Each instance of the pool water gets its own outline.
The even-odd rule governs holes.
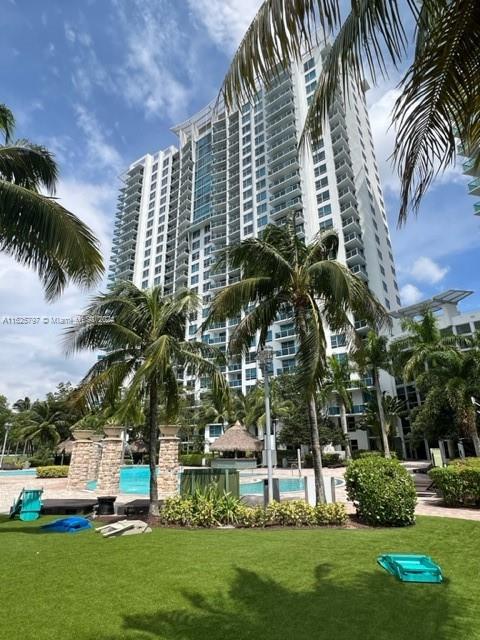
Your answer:
[[[145,465],[123,466],[120,471],[120,493],[148,494],[149,490],[149,477],[150,479],[149,467]],[[263,495],[263,478],[256,478],[249,482],[242,482],[245,476],[240,474],[240,495]],[[296,478],[281,478],[279,484],[280,492],[304,492],[304,478]],[[94,490],[97,484],[96,481],[90,481],[87,485],[87,489]],[[342,484],[342,480],[336,479],[337,484]]]
[[[0,478],[2,477],[17,476],[31,476],[36,477],[36,470],[34,469],[19,469],[17,470],[0,470]]]

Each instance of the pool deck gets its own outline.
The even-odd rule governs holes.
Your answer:
[[[13,502],[23,488],[40,488],[44,490],[43,499],[82,499],[96,497],[99,492],[86,490],[68,490],[66,478],[54,479],[41,479],[25,476],[6,476],[0,478],[0,513],[8,513]],[[443,507],[441,499],[435,496],[419,496],[416,511],[418,515],[440,516],[480,521],[480,509],[458,508]],[[345,503],[348,512],[355,513],[354,505],[346,499],[345,486],[341,485],[336,488],[336,501]],[[275,469],[274,476],[282,478],[292,478],[299,477],[298,470],[282,469]],[[119,493],[117,497],[117,504],[122,504],[140,498],[145,498],[144,495]],[[345,468],[337,468],[335,469],[324,469],[324,475],[327,482],[330,477],[343,478]],[[266,476],[266,470],[259,470],[255,469],[250,472],[242,472],[242,479],[248,476],[257,477]],[[419,467],[424,463],[407,463],[406,465],[409,470]],[[313,475],[313,469],[304,469],[300,475],[309,476]],[[286,498],[298,496],[298,493],[283,494]]]

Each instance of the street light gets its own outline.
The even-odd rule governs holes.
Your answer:
[[[3,444],[2,451],[0,459],[0,469],[4,468],[3,467],[3,463],[8,435],[11,428],[11,423],[5,423],[4,428],[5,428],[5,432]]]
[[[264,379],[265,411],[265,444],[267,463],[267,475],[268,497],[268,503],[273,502],[273,469],[272,460],[271,437],[271,423],[270,402],[269,379],[269,374],[271,366],[273,362],[273,348],[265,347],[258,351],[257,355],[263,375]]]

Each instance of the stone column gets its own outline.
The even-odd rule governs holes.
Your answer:
[[[100,434],[94,434],[91,436],[92,444],[92,448],[89,467],[88,472],[88,480],[97,480],[98,478],[99,471],[102,454],[103,447],[101,443],[103,439]]]
[[[123,460],[123,427],[119,426],[106,426],[104,429],[106,437],[102,441],[103,447],[98,476],[97,492],[106,495],[117,495],[119,491],[120,470]]]
[[[176,435],[178,431],[179,427],[175,425],[161,425],[160,428],[161,435],[159,439],[160,444],[159,459],[158,491],[160,495],[172,495],[178,492],[179,451],[180,439]]]
[[[69,489],[74,489],[78,488],[85,489],[87,481],[89,480],[89,469],[92,453],[92,447],[94,444],[90,438],[94,433],[89,430],[74,430],[72,433],[74,440],[68,476],[68,481],[67,485]]]

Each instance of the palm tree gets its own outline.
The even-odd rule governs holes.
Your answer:
[[[367,68],[373,83],[404,63],[412,51],[410,64],[400,83],[402,91],[393,111],[393,125],[397,132],[394,150],[394,163],[400,175],[402,187],[399,220],[404,221],[410,208],[416,209],[436,174],[454,162],[456,150],[456,135],[460,137],[468,155],[472,155],[478,165],[480,161],[480,128],[478,124],[480,85],[480,65],[478,55],[480,4],[477,0],[406,0],[402,14],[396,1],[388,0],[352,0],[350,11],[344,18],[340,0],[319,0],[315,2],[304,0],[265,0],[246,33],[234,57],[223,84],[222,94],[228,109],[255,95],[258,81],[270,85],[278,68],[285,69],[305,51],[317,45],[318,29],[325,37],[333,33],[334,39],[322,63],[322,72],[307,114],[302,140],[318,140],[330,109],[340,88],[347,94],[349,78],[363,80]]]
[[[0,146],[0,250],[15,258],[18,262],[37,271],[43,283],[47,299],[52,300],[61,292],[69,281],[88,288],[97,282],[103,271],[103,263],[97,240],[90,229],[72,213],[60,205],[53,197],[58,177],[58,169],[53,156],[45,147],[33,144],[26,140],[12,142],[11,138],[15,124],[13,113],[4,105],[0,104],[0,134],[3,134],[4,144]],[[44,195],[43,190],[52,195]]]
[[[348,461],[352,456],[350,442],[348,436],[347,419],[346,415],[347,411],[352,409],[352,399],[348,389],[350,385],[350,377],[351,369],[348,362],[341,361],[333,356],[330,356],[327,362],[328,367],[327,376],[322,385],[324,391],[328,396],[335,395],[340,409],[340,424],[345,440],[345,456]]]
[[[150,464],[150,515],[159,516],[156,469],[159,405],[163,407],[167,423],[173,420],[178,410],[180,394],[179,378],[183,369],[187,374],[211,376],[213,392],[224,393],[226,385],[224,378],[219,372],[214,360],[219,358],[218,351],[203,342],[185,341],[185,326],[188,315],[196,310],[199,304],[198,296],[190,290],[181,291],[172,297],[162,297],[161,287],[155,287],[149,290],[142,290],[130,283],[120,283],[110,292],[96,296],[85,311],[86,321],[67,330],[65,340],[68,353],[84,349],[101,350],[105,353],[90,369],[82,381],[76,395],[77,401],[96,407],[103,403],[111,404],[120,403],[116,416],[124,420],[133,407],[138,407],[146,398],[147,404],[148,436]]]
[[[382,403],[386,434],[390,444],[394,434],[397,420],[406,413],[406,407],[405,403],[397,398],[384,393],[382,396]],[[365,412],[359,424],[362,428],[371,430],[375,437],[382,440],[382,435],[381,426],[379,418],[378,403],[376,395],[367,403]]]
[[[460,430],[472,439],[476,456],[480,456],[480,440],[477,425],[477,408],[472,401],[472,397],[478,399],[480,395],[480,359],[475,351],[460,354],[462,356],[442,370],[442,376],[444,383],[445,396],[455,415],[455,421]]]
[[[26,398],[21,398],[14,402],[12,406],[13,409],[18,412],[26,411],[30,410],[32,404],[30,398],[28,397],[24,397]]]
[[[236,316],[249,305],[254,305],[236,327],[230,340],[229,350],[233,353],[248,349],[259,330],[259,349],[265,345],[269,328],[281,311],[289,310],[296,328],[299,346],[297,352],[299,385],[303,393],[310,425],[317,501],[325,501],[322,473],[322,465],[315,398],[316,391],[324,376],[326,368],[326,340],[324,323],[335,331],[354,331],[350,314],[373,321],[384,321],[386,312],[361,279],[353,275],[346,266],[337,261],[338,237],[333,231],[318,236],[308,245],[296,234],[294,217],[290,217],[286,226],[267,225],[261,238],[250,238],[233,247],[229,247],[220,260],[219,269],[228,262],[231,269],[242,269],[242,280],[226,287],[215,296],[206,323]]]
[[[371,372],[376,396],[376,402],[378,410],[382,443],[385,457],[390,458],[391,456],[387,432],[387,428],[382,397],[382,393],[380,383],[380,371],[391,371],[391,366],[390,355],[387,346],[388,342],[387,338],[371,330],[369,331],[360,348],[355,355],[355,359],[361,372],[365,375]]]
[[[458,361],[460,351],[457,346],[462,339],[458,336],[442,334],[438,326],[438,322],[432,311],[427,309],[420,321],[409,318],[405,318],[402,322],[402,329],[407,335],[394,341],[391,346],[392,357],[396,368],[401,370],[403,376],[408,382],[424,372],[439,366],[448,366]],[[465,345],[469,342],[465,339]]]
[[[38,443],[42,448],[51,449],[60,441],[61,437],[59,432],[66,424],[66,414],[58,408],[55,403],[46,400],[34,402],[27,416],[27,424],[22,427],[19,434],[21,441],[28,442]]]

